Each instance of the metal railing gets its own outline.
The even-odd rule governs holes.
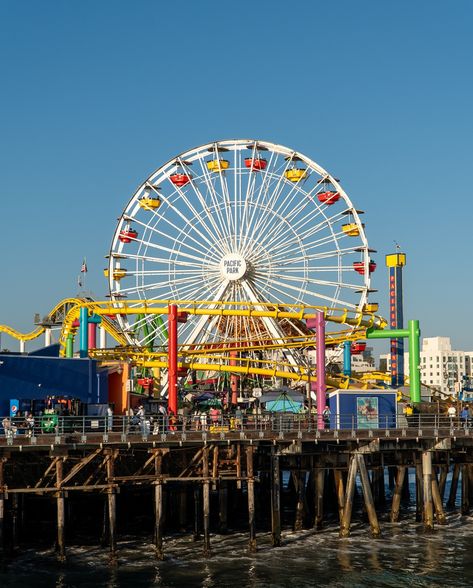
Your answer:
[[[225,414],[212,417],[205,414],[171,417],[163,415],[127,416],[63,416],[49,415],[37,416],[27,421],[18,417],[0,417],[0,435],[10,439],[20,437],[34,439],[42,435],[52,435],[58,437],[77,435],[84,437],[95,434],[102,435],[120,434],[122,436],[157,436],[165,434],[253,432],[282,433],[307,433],[319,431],[349,431],[407,429],[425,429],[458,431],[462,429],[469,431],[473,429],[473,419],[453,418],[440,414],[416,414],[411,416],[389,414],[372,416],[348,414],[332,414],[324,420],[316,415],[284,413],[264,413],[256,414],[229,415]]]

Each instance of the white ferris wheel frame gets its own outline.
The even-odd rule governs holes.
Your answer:
[[[251,139],[237,139],[207,143],[174,157],[151,174],[137,189],[119,218],[110,249],[108,278],[111,299],[118,309],[124,297],[136,293],[133,299],[176,299],[217,301],[228,300],[228,291],[245,293],[246,299],[254,304],[272,302],[282,305],[289,300],[269,300],[266,294],[298,289],[289,280],[304,282],[306,291],[293,294],[293,302],[304,303],[306,297],[317,298],[328,307],[344,307],[353,311],[361,311],[367,300],[370,289],[370,249],[359,214],[338,180],[310,158],[289,148],[270,142]],[[294,250],[304,252],[303,240],[324,230],[326,234],[317,247],[333,244],[334,249],[319,253],[320,260],[337,257],[337,266],[322,266],[321,271],[333,271],[340,276],[351,267],[343,266],[342,259],[358,251],[366,270],[355,283],[310,278],[306,266],[302,278],[296,277],[302,268],[285,267],[285,273],[293,272],[293,277],[287,278],[275,273],[271,265],[271,255],[294,262],[286,243],[279,243],[268,252],[263,250],[259,236],[263,230],[273,231],[273,240],[289,235],[296,244]],[[314,173],[337,192],[344,203],[343,211],[332,214],[331,208],[316,201],[316,188],[304,191],[305,181],[290,184],[284,173],[294,165],[305,165],[309,175]],[[200,317],[186,330],[180,327],[180,342],[189,344],[210,339],[217,320]],[[173,269],[127,271],[127,275],[136,278],[134,287],[123,287],[120,279],[114,278],[123,260],[131,261],[137,267],[158,263],[172,265]],[[291,227],[291,203],[296,195],[313,201],[302,205],[302,209],[311,205],[316,212],[315,224],[308,226],[311,220],[301,218]],[[347,214],[358,229],[356,247],[340,248],[341,238],[351,238],[336,232],[335,225]],[[241,258],[247,273],[234,282],[222,276],[222,265],[227,257],[231,264],[235,255]],[[129,323],[127,317],[118,316],[118,321],[130,344],[143,345],[145,340],[137,335],[137,326]],[[211,173],[207,168],[208,157],[222,161],[229,153],[241,165]],[[146,193],[159,198],[165,206],[148,212],[148,223],[139,201]],[[166,295],[153,296],[153,284],[147,286],[143,281],[152,276],[156,278],[167,277],[169,285]],[[242,161],[248,157],[266,157],[268,162],[265,171],[246,170]],[[262,323],[273,339],[282,341],[284,333],[277,320],[264,318]],[[139,231],[132,245],[139,250],[130,254],[128,244],[120,241],[120,232],[131,226]],[[183,170],[192,177],[186,187],[171,186],[170,176]],[[260,267],[267,268],[268,280],[257,278],[258,270],[250,271],[252,258],[259,259]],[[163,236],[163,225],[176,233],[166,242],[157,244],[152,240]],[[340,292],[349,290],[359,295],[355,301],[340,300]],[[307,290],[317,286],[321,288],[334,288],[335,294],[331,296]],[[202,280],[192,289],[194,278],[202,270]],[[244,222],[251,230],[250,235],[243,235]],[[259,181],[258,194],[254,186],[250,196],[250,185]],[[198,176],[191,164],[201,163]],[[247,187],[246,194],[242,193],[243,173]],[[174,218],[166,221],[164,208]],[[159,190],[162,186],[170,189],[168,195]],[[296,361],[292,352],[287,355],[291,363]],[[278,162],[280,166],[276,172],[271,166]],[[282,203],[277,200],[286,190]],[[194,225],[190,222],[189,213],[193,214]],[[270,224],[275,218],[280,225]],[[159,282],[155,282],[155,290],[159,290]],[[159,232],[155,227],[162,221]],[[278,203],[275,211],[270,205]],[[283,168],[281,157],[287,162]],[[186,296],[172,296],[181,292]],[[270,183],[275,183],[270,194]],[[300,230],[303,238],[297,237]]]

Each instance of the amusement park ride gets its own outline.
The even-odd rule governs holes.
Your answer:
[[[306,383],[309,391],[316,390],[319,406],[326,386],[337,388],[369,388],[368,383],[353,380],[348,365],[351,354],[364,352],[364,338],[409,339],[411,362],[411,400],[420,402],[419,322],[409,321],[409,329],[403,329],[402,320],[390,323],[394,330],[386,330],[388,322],[377,314],[378,304],[369,300],[371,276],[376,268],[361,219],[363,212],[355,207],[337,179],[305,155],[273,143],[251,140],[225,140],[201,146],[181,154],[161,166],[141,184],[120,215],[112,240],[105,273],[109,288],[109,300],[64,299],[34,331],[25,335],[2,325],[0,330],[19,340],[23,352],[25,342],[50,331],[51,326],[60,324],[61,355],[73,358],[75,335],[79,332],[79,356],[106,361],[123,361],[141,370],[138,383],[145,391],[154,386],[176,412],[178,388],[205,381],[229,390],[232,404],[244,388],[275,384],[275,379]],[[325,348],[345,349],[344,374],[337,377],[325,375]],[[317,366],[308,365],[307,349],[317,349]],[[115,341],[116,347],[107,348],[105,332]],[[391,345],[398,358],[401,344]],[[400,372],[394,385],[402,385]],[[97,343],[96,328],[102,333]]]

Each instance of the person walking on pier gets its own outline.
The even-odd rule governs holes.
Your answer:
[[[462,423],[465,428],[469,426],[470,416],[470,412],[469,405],[465,404],[460,414],[461,419]]]
[[[5,435],[7,438],[11,438],[16,435],[17,431],[17,429],[16,425],[14,425],[9,417],[5,417],[2,421],[2,426],[4,430]]]
[[[453,427],[453,422],[456,417],[457,413],[455,405],[452,402],[448,408],[447,413],[448,418],[449,416],[450,422],[450,427]]]
[[[331,414],[330,407],[327,405],[326,405],[323,411],[322,415],[324,424],[324,428],[329,429],[330,427],[330,418]]]

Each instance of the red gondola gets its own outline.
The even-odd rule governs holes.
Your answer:
[[[365,266],[364,262],[360,261],[353,263],[353,267],[355,271],[361,275],[365,275]],[[375,262],[371,260],[370,259],[368,267],[369,271],[370,274],[374,272],[376,268],[377,267]]]
[[[183,173],[175,173],[170,176],[170,178],[171,182],[175,185],[179,187],[183,187],[184,186],[188,183],[190,182],[191,176],[187,174]]]
[[[125,229],[120,231],[119,237],[118,237],[121,242],[126,243],[130,243],[132,239],[136,239],[138,235],[137,231],[133,229]]]
[[[257,159],[250,158],[246,158],[245,161],[245,166],[253,171],[261,171],[265,169],[267,165],[267,160],[262,158],[255,158]]]
[[[351,344],[351,354],[358,354],[363,353],[366,349],[366,342],[356,342]]]
[[[340,192],[332,191],[327,191],[317,194],[317,196],[318,200],[322,203],[328,205],[332,205],[337,202],[340,198],[341,197],[339,193]]]
[[[153,378],[145,377],[141,378],[138,378],[137,381],[138,385],[142,386],[144,388],[148,388],[152,385],[153,381]]]

